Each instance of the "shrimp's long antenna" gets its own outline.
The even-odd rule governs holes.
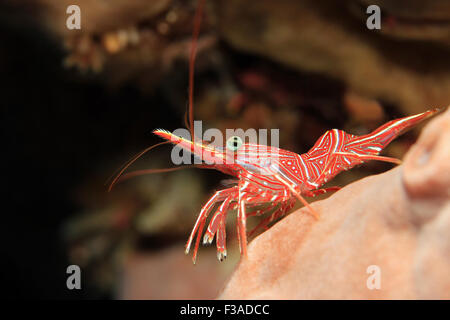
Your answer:
[[[187,129],[191,132],[190,125],[188,122],[188,111],[187,109],[184,115],[184,123]]]
[[[194,70],[198,39],[202,18],[203,11],[205,0],[198,0],[198,2],[194,19],[194,26],[190,51],[189,66],[189,121],[187,121],[185,116],[185,123],[188,127],[191,133],[192,141],[195,141],[194,128],[194,115],[193,102],[194,80]],[[165,141],[151,146],[143,150],[136,155],[122,166],[120,171],[115,176],[114,174],[107,180],[106,184],[114,177],[107,190],[111,191],[113,187],[119,180],[119,179],[127,168],[147,152],[161,145],[170,143],[170,141]],[[186,167],[181,167],[158,169],[151,169],[132,172],[122,178],[121,181],[137,175],[156,173],[174,171],[195,166],[188,166]],[[199,168],[201,165],[197,165]]]
[[[194,168],[209,169],[213,167],[212,165],[196,164],[192,165],[189,165],[185,166],[168,168],[152,169],[146,169],[133,171],[123,175],[120,178],[117,182],[122,182],[131,178],[138,176],[149,174],[168,172],[176,171],[184,169]]]
[[[107,181],[111,180],[112,177],[115,176],[108,188],[108,191],[111,191],[113,187],[126,169],[143,155],[154,148],[158,147],[158,146],[170,143],[170,141],[164,141],[148,147],[137,154],[128,161],[121,167],[122,169],[115,175],[113,174]],[[165,170],[163,169],[158,169],[161,170]]]
[[[189,129],[191,132],[192,141],[195,141],[194,124],[194,107],[193,103],[194,81],[194,69],[195,61],[196,57],[197,45],[200,29],[202,18],[203,11],[205,0],[198,0],[196,12],[194,19],[194,26],[191,45],[189,63]]]

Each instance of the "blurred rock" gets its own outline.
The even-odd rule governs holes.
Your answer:
[[[321,214],[321,219],[316,221],[302,208],[282,220],[253,241],[248,247],[248,259],[243,259],[219,298],[224,299],[450,299],[450,109],[444,114],[438,116],[427,125],[418,141],[407,154],[403,165],[382,174],[368,177],[347,186],[328,199],[312,204]],[[369,266],[377,266],[381,272],[381,289],[368,290]]]
[[[299,70],[319,73],[342,81],[353,91],[360,95],[379,99],[399,106],[405,114],[414,114],[423,111],[426,106],[447,104],[450,99],[450,65],[448,45],[450,41],[448,23],[444,20],[426,33],[416,37],[409,37],[409,41],[399,40],[392,36],[381,34],[391,28],[386,21],[382,22],[381,32],[368,30],[365,24],[367,3],[358,4],[357,8],[364,19],[356,18],[351,8],[339,1],[317,1],[311,0],[297,1],[283,0],[279,1],[263,0],[249,6],[246,1],[236,0],[218,1],[218,26],[222,37],[236,49],[267,57]],[[422,29],[430,15],[435,15],[436,19],[450,16],[449,7],[441,1],[413,1],[416,5],[414,12],[417,17],[422,12]],[[408,1],[408,6],[394,5],[394,1],[383,1],[383,5],[389,3],[389,7],[399,16],[399,11],[412,13]],[[436,32],[445,34],[437,37]]]
[[[384,114],[383,109],[379,102],[375,100],[364,97],[352,92],[347,92],[344,97],[344,105],[352,118],[363,123],[380,122],[383,118]]]
[[[154,234],[161,233],[186,235],[191,229],[193,222],[199,211],[202,203],[205,192],[202,180],[198,179],[192,168],[191,170],[170,173],[166,176],[161,175],[159,183],[153,179],[143,180],[139,187],[142,193],[142,198],[156,197],[148,207],[142,210],[136,220],[136,230],[141,234]],[[159,187],[157,192],[153,191],[154,186]]]
[[[66,12],[67,7],[73,3],[66,0],[28,0],[19,4],[8,0],[7,5],[18,12],[26,12],[33,9],[33,17],[36,21],[36,25],[43,29],[66,49],[67,55],[64,61],[64,66],[77,68],[84,73],[93,72],[102,75],[101,80],[107,84],[114,86],[130,83],[144,90],[150,91],[161,77],[171,70],[172,64],[177,60],[186,60],[189,52],[191,33],[196,1],[154,0],[150,2],[142,0],[114,0],[106,2],[80,0],[76,4],[80,7],[81,15],[81,30],[69,30],[66,26],[66,21],[69,16]],[[202,33],[199,39],[198,52],[215,46],[215,37],[210,35],[204,39],[202,34],[210,29],[210,23],[213,19],[207,14],[202,26]]]
[[[204,182],[195,175],[192,170],[166,173],[134,178],[133,183],[124,183],[117,185],[109,194],[104,188],[98,189],[99,184],[94,181],[90,181],[90,185],[82,187],[79,193],[79,200],[84,206],[84,211],[71,219],[64,226],[62,233],[68,248],[68,256],[71,262],[80,266],[84,269],[91,285],[100,288],[106,292],[111,291],[116,285],[118,274],[117,270],[123,270],[123,258],[130,251],[139,250],[144,252],[154,250],[160,251],[183,238],[187,239],[205,196]],[[179,254],[183,257],[183,244],[179,245]]]
[[[224,283],[226,278],[232,270],[233,262],[229,265],[225,263],[219,264],[215,256],[215,247],[209,250],[203,249],[201,253],[203,257],[201,263],[194,266],[189,256],[183,255],[183,245],[181,242],[179,245],[157,252],[149,254],[130,254],[125,260],[122,284],[118,293],[118,298],[125,299],[213,299]]]
[[[227,52],[216,45],[217,37],[224,40],[241,53],[248,52],[271,59],[298,70],[322,74],[332,79],[340,80],[352,91],[369,99],[373,98],[399,106],[405,115],[424,111],[424,105],[445,105],[450,97],[450,65],[448,57],[450,48],[450,6],[446,0],[414,1],[377,0],[321,1],[262,0],[250,6],[243,0],[218,1],[207,2],[200,40],[199,51],[209,51],[207,56],[212,56],[211,51]],[[37,18],[37,24],[49,30],[68,50],[65,66],[76,66],[83,71],[103,72],[102,80],[112,85],[131,83],[149,92],[177,59],[185,60],[188,53],[196,1],[153,0],[149,3],[143,0],[98,2],[78,1],[82,14],[82,30],[68,30],[65,23],[67,18],[66,7],[72,3],[66,0],[29,0],[20,4],[7,0],[9,4],[21,12],[32,11]],[[365,10],[369,4],[378,4],[382,11],[382,30],[368,30],[365,25],[367,14]],[[273,92],[278,101],[284,102],[286,97]],[[253,77],[251,85],[265,85]],[[197,68],[203,59],[198,59]]]
[[[79,0],[76,4],[80,7],[82,23],[81,32],[86,33],[101,33],[141,22],[155,17],[166,10],[171,4],[172,0],[153,0],[150,2],[143,0],[130,0],[126,1],[120,0],[112,0],[107,2],[83,0]],[[74,32],[66,28],[66,20],[68,16],[66,10],[68,6],[74,4],[73,1],[65,0],[29,0],[28,2],[40,10],[38,10],[49,29],[53,32],[60,35],[68,35]]]
[[[361,8],[366,8],[370,5],[378,5],[381,10],[384,27],[380,31],[385,35],[401,39],[423,40],[445,45],[450,47],[450,2],[446,0],[434,0],[430,1],[412,0],[354,0],[349,2],[350,8],[363,22],[368,18]]]

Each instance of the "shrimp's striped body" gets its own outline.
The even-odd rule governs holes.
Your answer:
[[[269,146],[254,144],[243,144],[239,137],[231,137],[241,141],[232,149],[215,147],[199,141],[194,142],[177,136],[165,130],[157,130],[153,132],[163,138],[204,159],[206,155],[209,164],[202,165],[202,167],[212,168],[235,177],[236,184],[228,188],[216,192],[202,208],[186,245],[186,254],[190,249],[197,234],[193,256],[195,264],[200,240],[208,217],[212,210],[216,207],[203,238],[203,244],[210,244],[216,236],[218,259],[223,260],[226,256],[226,239],[225,224],[227,213],[233,209],[237,209],[237,225],[241,254],[246,255],[247,236],[246,229],[246,219],[250,216],[270,213],[250,234],[261,228],[266,228],[269,223],[282,216],[299,200],[307,207],[314,216],[319,216],[305,201],[304,196],[309,197],[331,191],[337,191],[338,187],[322,189],[320,187],[339,173],[369,160],[380,160],[399,164],[400,160],[378,155],[394,138],[424,119],[436,113],[438,108],[419,114],[390,121],[369,134],[361,136],[352,135],[335,128],[324,133],[307,153],[300,154]]]

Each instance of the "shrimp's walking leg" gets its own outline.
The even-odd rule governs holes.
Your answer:
[[[240,188],[239,193],[238,209],[237,220],[237,231],[241,255],[245,257],[247,256],[247,243],[246,224],[246,220],[245,197],[245,192],[243,192]]]
[[[258,229],[262,228],[265,230],[269,229],[268,228],[267,225],[273,221],[276,214],[277,215],[279,211],[285,212],[286,208],[287,207],[285,203],[282,203],[279,208],[274,211],[270,216],[266,217],[259,222],[257,226],[252,229],[249,234],[249,237],[252,237]],[[265,213],[271,210],[267,210],[266,212],[262,212]]]
[[[252,211],[247,214],[247,217],[258,216],[262,215],[270,211],[276,207],[280,203],[273,201],[270,205],[265,208],[260,209]]]
[[[328,192],[333,192],[337,191],[341,189],[341,187],[336,186],[332,186],[334,187],[331,187],[320,189],[313,190],[303,191],[303,194],[308,197],[314,197],[317,195],[324,194]]]
[[[231,194],[236,191],[236,187],[218,191],[217,191],[202,208],[189,238],[186,244],[185,254],[188,254],[193,240],[196,233],[198,232],[193,255],[193,261],[195,265],[197,254],[198,248],[200,240],[203,230],[206,219],[209,213],[216,203],[224,200]]]
[[[287,181],[282,177],[284,174],[280,172],[278,168],[275,166],[270,166],[269,171],[270,172],[272,173],[273,177],[283,184],[301,203],[305,206],[314,217],[317,221],[319,219],[319,215],[309,204],[304,198],[301,193],[295,189],[294,185],[291,185],[291,183]]]
[[[221,216],[220,223],[217,232],[216,238],[217,256],[218,260],[221,261],[227,257],[226,244],[226,221],[227,211],[225,211]]]
[[[249,237],[253,236],[258,229],[262,228],[266,231],[268,229],[267,225],[286,213],[286,212],[294,206],[295,202],[295,201],[291,200],[282,203],[279,208],[274,211],[271,215],[260,221],[258,225],[249,233]]]
[[[222,219],[222,215],[228,211],[230,203],[232,199],[231,197],[228,197],[219,207],[211,219],[211,220],[206,231],[203,239],[203,243],[204,245],[211,244],[218,229]]]

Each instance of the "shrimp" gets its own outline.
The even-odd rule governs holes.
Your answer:
[[[249,233],[253,235],[259,228],[266,229],[270,223],[284,216],[298,200],[306,206],[311,214],[318,220],[319,215],[308,203],[304,197],[311,197],[328,192],[340,190],[339,187],[320,188],[327,182],[343,171],[370,160],[376,160],[399,164],[401,160],[378,155],[394,139],[423,120],[439,112],[437,108],[418,114],[389,121],[369,134],[358,136],[337,129],[327,130],[307,153],[299,154],[275,147],[257,144],[245,143],[237,136],[230,137],[224,147],[213,146],[195,137],[193,127],[193,98],[194,68],[197,40],[199,32],[203,8],[205,0],[199,0],[194,23],[193,37],[189,62],[189,111],[185,120],[191,134],[191,140],[162,129],[157,129],[153,133],[166,140],[142,151],[128,162],[111,183],[110,190],[116,182],[141,174],[173,171],[189,167],[214,169],[234,177],[234,183],[227,188],[215,192],[201,209],[185,247],[185,254],[189,253],[192,246],[194,246],[192,259],[195,265],[201,239],[203,234],[203,244],[211,244],[216,238],[217,260],[222,261],[227,257],[225,224],[227,215],[231,210],[237,210],[237,231],[241,255],[245,257],[247,253],[247,234],[246,221],[249,216],[269,214]],[[145,153],[158,146],[171,143],[203,159],[206,163],[189,166],[135,171],[122,176],[127,168]],[[204,230],[208,217],[214,208],[216,209],[205,231]]]

